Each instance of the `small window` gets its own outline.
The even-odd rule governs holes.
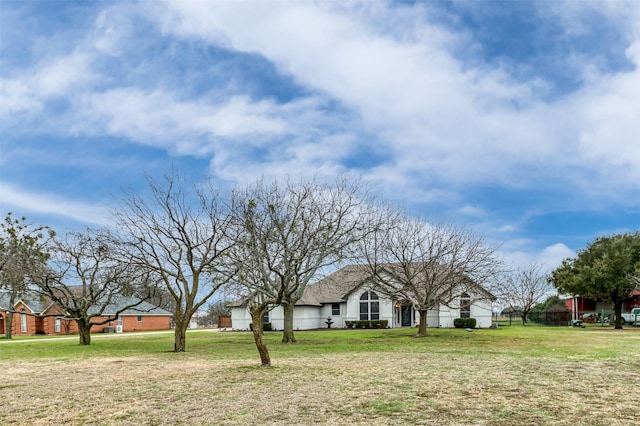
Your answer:
[[[335,315],[339,316],[341,314],[340,309],[340,304],[338,303],[332,303],[331,307],[332,313],[332,315],[337,316]]]
[[[27,331],[27,316],[24,309],[21,309],[20,321],[21,333],[26,333]]]
[[[55,318],[54,325],[54,332],[59,333],[60,333],[61,329],[61,319],[59,318]]]
[[[460,303],[460,318],[470,318],[471,314],[470,310],[471,306],[471,302],[470,297],[467,293],[463,293],[461,296]]]
[[[138,315],[137,318],[137,322],[142,322],[143,318],[141,315]]]
[[[269,323],[269,311],[265,311],[263,315],[263,319],[262,317],[263,323]]]

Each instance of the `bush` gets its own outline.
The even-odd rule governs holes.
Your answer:
[[[269,322],[265,322],[267,323],[263,323],[263,331],[273,331],[273,328],[271,323]],[[250,329],[252,332],[253,328],[253,324],[250,324]]]
[[[355,321],[345,321],[345,328],[368,329],[384,329],[388,327],[388,320],[357,320]]]
[[[477,322],[475,318],[458,318],[454,319],[454,327],[457,328],[468,328],[473,329],[477,326],[476,325]]]

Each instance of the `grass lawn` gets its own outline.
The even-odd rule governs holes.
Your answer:
[[[415,329],[374,330],[334,330],[297,332],[298,344],[282,345],[280,332],[266,333],[274,367],[262,369],[250,332],[189,332],[186,353],[172,353],[172,334],[134,334],[94,338],[90,347],[80,347],[75,339],[41,339],[0,343],[0,398],[0,424],[131,425],[199,424],[231,425],[264,424],[350,424],[601,425],[640,425],[640,329],[585,328],[516,326],[493,330],[430,330],[432,337],[414,338]]]

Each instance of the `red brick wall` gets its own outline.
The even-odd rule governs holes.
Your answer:
[[[26,332],[21,332],[21,315],[20,310],[24,309],[26,313],[32,313],[32,311],[25,305],[21,302],[20,302],[15,306],[14,310],[19,312],[13,313],[12,334],[17,335],[36,335],[36,317],[28,315],[26,315],[26,321],[27,327]]]
[[[55,317],[47,317],[39,318],[27,315],[27,332],[21,332],[20,313],[15,313],[13,319],[13,324],[12,329],[14,335],[35,335],[38,330],[43,333],[48,335],[63,334],[77,334],[78,330],[76,322],[72,320],[67,320],[61,319],[59,332],[55,332]],[[138,322],[138,315],[126,315],[119,318],[123,321],[123,332],[142,331],[149,331],[170,330],[170,315],[160,316],[141,315],[142,321]],[[91,333],[99,333],[103,332],[104,327],[116,327],[118,322],[115,319],[102,325],[96,325],[91,328]],[[24,308],[28,312],[32,312],[21,304],[16,307],[19,310]],[[92,319],[95,321],[100,321],[109,317],[101,317]],[[0,321],[0,327],[4,332],[4,325],[5,321]],[[51,311],[47,313],[55,313],[55,311]]]

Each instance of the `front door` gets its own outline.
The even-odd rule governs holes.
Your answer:
[[[401,326],[405,327],[406,326],[411,326],[412,324],[411,317],[412,312],[412,308],[411,306],[403,305],[401,308]]]

